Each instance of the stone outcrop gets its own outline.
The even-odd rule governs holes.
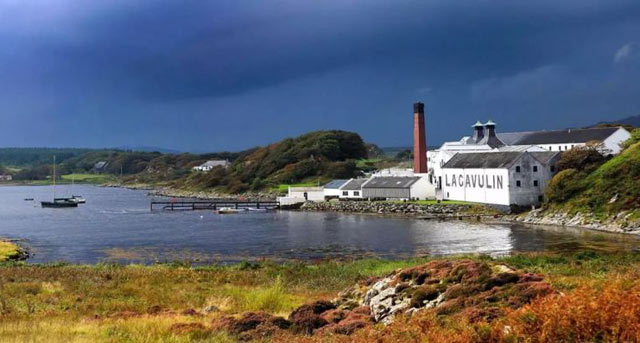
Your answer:
[[[245,313],[240,318],[224,317],[214,320],[213,329],[224,329],[244,340],[261,339],[280,330],[287,330],[293,334],[310,335],[328,333],[349,335],[357,330],[376,323],[390,324],[397,316],[410,316],[425,309],[431,309],[439,315],[462,314],[471,322],[490,321],[501,315],[509,308],[516,309],[530,302],[537,297],[554,293],[553,288],[539,275],[515,270],[505,265],[463,259],[454,261],[444,260],[433,261],[417,267],[396,271],[382,278],[373,278],[357,284],[339,293],[338,297],[332,301],[318,301],[303,305],[291,312],[288,319],[258,312]]]
[[[308,211],[340,212],[349,213],[393,214],[411,216],[426,216],[430,215],[447,216],[455,216],[469,211],[472,207],[471,205],[451,204],[442,204],[424,205],[407,202],[359,201],[344,201],[312,202],[308,201],[302,205],[301,210]],[[487,208],[487,215],[490,211]]]
[[[632,218],[632,212],[622,212],[604,219],[597,218],[591,214],[578,212],[573,215],[565,212],[557,211],[545,211],[538,209],[526,213],[521,215],[509,217],[507,219],[518,222],[533,224],[563,226],[576,227],[611,232],[623,233],[640,234],[640,220]]]

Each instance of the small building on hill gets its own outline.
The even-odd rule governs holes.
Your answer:
[[[341,193],[339,197],[341,199],[363,199],[363,195],[362,188],[363,184],[364,184],[371,179],[362,178],[358,179],[351,179],[340,188]]]
[[[442,182],[443,198],[447,200],[456,200],[498,205],[506,207],[539,205],[544,199],[544,191],[548,182],[553,176],[555,171],[553,166],[560,157],[561,152],[546,152],[510,151],[503,152],[463,153],[455,154],[442,168]]]
[[[220,167],[227,168],[230,166],[230,162],[227,160],[210,160],[198,166],[193,167],[194,170],[200,171],[204,171],[206,172],[211,170],[216,167]]]
[[[8,174],[6,175],[0,175],[0,182],[5,182],[12,181],[12,175],[8,175]]]
[[[343,192],[339,189],[349,181],[350,180],[344,179],[335,179],[337,180],[333,180],[325,185],[324,186],[324,196],[325,200],[336,199],[338,199],[342,193]]]
[[[364,198],[372,200],[382,199],[383,200],[426,200],[435,198],[435,187],[430,183],[427,175],[408,177],[392,176],[373,177],[362,185],[362,194]]]
[[[93,167],[93,171],[96,172],[101,173],[99,172],[104,172],[109,164],[109,162],[107,161],[98,161],[100,162],[96,162]]]

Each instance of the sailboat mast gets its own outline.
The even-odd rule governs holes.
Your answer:
[[[53,159],[53,196],[55,202],[56,194],[56,158],[54,154]]]

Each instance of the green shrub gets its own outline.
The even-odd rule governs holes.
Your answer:
[[[560,203],[567,201],[582,190],[584,186],[583,181],[585,175],[574,169],[566,169],[555,175],[550,181],[545,192],[546,197],[549,202]]]

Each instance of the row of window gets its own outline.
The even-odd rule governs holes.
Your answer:
[[[538,180],[534,180],[533,182],[533,186],[536,187],[540,184],[539,183]],[[521,187],[521,182],[520,180],[516,180],[516,187]]]
[[[565,145],[564,148],[565,151],[569,150],[569,149],[573,149],[574,147],[574,145],[570,145],[570,148],[569,147],[569,146]],[[558,146],[558,151],[562,151],[562,146]],[[549,146],[549,151],[553,150],[552,149],[552,146]]]
[[[519,173],[521,172],[521,168],[520,166],[516,166],[515,170],[518,174]],[[537,172],[538,170],[538,166],[533,166],[533,172]],[[551,172],[555,172],[555,167],[553,166],[551,166],[550,169]]]
[[[520,166],[516,166],[516,172],[519,173],[521,172],[521,168]],[[538,170],[538,166],[533,166],[533,172],[537,172]]]
[[[360,192],[358,191],[354,191],[353,194],[355,196],[360,196]],[[347,196],[349,195],[348,191],[343,191],[342,194],[343,196]]]

